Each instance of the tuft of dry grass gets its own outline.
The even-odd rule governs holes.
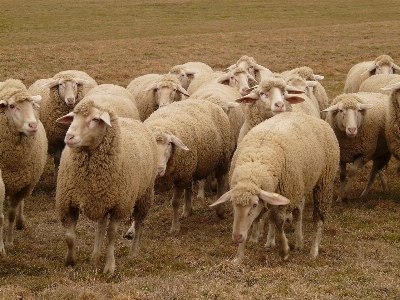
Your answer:
[[[276,249],[268,251],[263,247],[264,240],[257,244],[247,243],[244,263],[238,266],[231,263],[238,246],[231,241],[232,211],[227,219],[220,220],[208,205],[216,200],[216,195],[207,189],[206,199],[194,199],[193,215],[182,220],[181,233],[174,235],[169,234],[172,215],[171,192],[157,194],[155,203],[146,221],[139,258],[128,258],[129,241],[119,238],[116,247],[116,273],[106,276],[90,264],[95,224],[81,215],[78,225],[78,260],[75,267],[64,267],[63,262],[66,249],[63,230],[55,209],[55,185],[50,158],[44,173],[31,198],[26,201],[26,230],[16,232],[15,244],[0,261],[0,299],[273,299],[400,299],[400,227],[399,216],[400,182],[395,172],[396,161],[391,161],[387,173],[390,191],[382,191],[379,182],[375,182],[369,195],[363,199],[358,198],[366,184],[370,163],[357,175],[351,197],[347,203],[334,203],[330,217],[324,228],[320,255],[312,262],[308,257],[311,241],[312,203],[307,203],[304,221],[305,248],[301,251],[292,251],[288,261],[282,262]],[[342,92],[346,75],[352,64],[386,54],[391,55],[399,65],[400,47],[396,42],[400,34],[399,5],[397,0],[380,1],[304,0],[293,3],[275,0],[267,1],[186,1],[182,0],[148,1],[97,0],[68,2],[56,0],[39,0],[30,3],[20,0],[2,0],[0,20],[0,80],[19,78],[28,86],[37,79],[51,77],[60,70],[75,69],[85,71],[100,83],[112,83],[125,86],[137,76],[148,73],[165,73],[174,65],[190,61],[203,61],[216,70],[223,70],[245,54],[254,57],[257,62],[277,72],[306,65],[325,77],[322,83],[331,99]],[[293,241],[293,229],[287,226],[288,239]],[[123,224],[119,231],[121,237],[128,224]]]

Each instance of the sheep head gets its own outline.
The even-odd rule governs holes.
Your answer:
[[[181,85],[174,75],[170,74],[166,74],[154,83],[149,86],[144,90],[145,92],[149,91],[153,91],[155,94],[155,98],[157,103],[159,107],[162,107],[170,104],[175,101],[179,101],[181,93],[187,97],[189,97],[188,93]]]
[[[249,85],[249,81],[257,82],[254,77],[250,74],[243,68],[236,67],[231,70],[227,72],[222,76],[217,79],[217,82],[222,84],[226,84],[234,88],[239,91],[242,96],[243,96],[247,95],[250,89]]]
[[[47,83],[42,86],[44,88],[49,88],[58,87],[58,92],[60,99],[62,99],[68,106],[73,107],[75,104],[78,93],[78,89],[79,85],[84,85],[89,83],[87,80],[78,78],[56,78],[50,82]]]

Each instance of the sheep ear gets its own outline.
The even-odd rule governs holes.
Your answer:
[[[248,79],[256,83],[257,84],[258,84],[257,80],[250,74],[248,74]]]
[[[393,63],[392,66],[393,69],[397,71],[400,71],[400,67]]]
[[[230,66],[226,69],[228,70],[232,70],[236,68],[237,66],[238,65],[234,64]]]
[[[42,88],[51,88],[60,84],[60,79],[54,79],[54,80],[43,85],[42,84]]]
[[[104,112],[100,115],[100,119],[104,121],[109,127],[112,127],[109,113],[108,112]]]
[[[181,86],[179,84],[177,87],[177,91],[182,94],[188,97],[190,97],[189,93]]]
[[[85,85],[89,84],[89,81],[84,79],[76,78],[74,79],[78,85]]]
[[[253,92],[241,98],[235,100],[236,102],[243,103],[241,102],[248,103],[253,103],[258,100],[259,100],[259,96],[258,93]]]
[[[360,109],[363,110],[367,110],[373,108],[373,104],[360,104]]]
[[[235,102],[229,102],[227,103],[228,107],[228,110],[230,108],[234,108],[240,105],[239,103]]]
[[[56,122],[60,123],[64,123],[68,124],[72,123],[72,122],[74,118],[74,114],[75,113],[71,112],[66,115],[64,115],[64,116],[57,119]]]
[[[307,86],[310,87],[314,87],[319,83],[316,81],[306,81]]]
[[[153,90],[157,88],[157,84],[159,83],[155,83],[149,86],[144,90],[142,91],[148,91]]]
[[[255,70],[260,71],[260,70],[265,71],[269,71],[271,72],[269,69],[261,65],[257,64],[255,64],[254,67]]]
[[[171,135],[171,140],[174,145],[184,150],[189,150],[189,148],[185,145],[184,144],[179,138],[172,134]]]
[[[227,72],[216,80],[218,83],[225,84],[229,83],[230,75],[231,75],[230,72]]]
[[[338,110],[338,104],[334,104],[336,105],[333,105],[323,110],[323,112],[336,111]]]
[[[371,72],[375,70],[377,66],[376,67],[375,61],[366,71],[361,74],[361,75],[365,75],[367,73]]]
[[[283,95],[286,101],[287,101],[291,104],[295,104],[300,103],[305,101],[305,99],[302,95],[298,94],[287,94],[287,93]]]
[[[188,76],[193,76],[200,71],[193,69],[188,69],[184,71],[186,75],[186,76],[190,77]]]
[[[42,97],[39,95],[34,95],[36,96],[31,96],[32,99],[35,103],[36,104],[42,100]]]
[[[324,76],[320,75],[318,75],[314,74],[314,80],[318,81],[319,80],[323,80],[324,78]]]
[[[229,190],[229,191],[223,194],[217,201],[210,205],[208,206],[211,207],[216,206],[216,205],[224,203],[231,200],[231,198],[232,190]]]
[[[0,108],[2,108],[3,110],[3,108],[7,107],[8,104],[6,100],[0,100]]]
[[[381,88],[381,90],[386,91],[391,90],[395,90],[400,89],[400,82],[393,84],[387,86],[383,88]]]
[[[258,195],[260,199],[264,201],[264,203],[266,203],[272,205],[286,205],[290,203],[290,200],[287,198],[277,193],[272,193],[262,190],[261,191],[259,195]]]

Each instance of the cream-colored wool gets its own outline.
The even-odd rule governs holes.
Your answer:
[[[391,91],[389,90],[383,90],[381,89],[385,87],[395,83],[400,82],[400,75],[398,74],[379,74],[368,77],[361,85],[359,91],[361,92],[365,92],[382,93],[386,95],[390,95]]]
[[[198,75],[200,73],[212,73],[213,71],[211,67],[204,63],[200,62],[186,62],[186,63],[179,65],[174,66],[169,70],[169,74],[172,74],[176,76],[179,81],[180,81],[183,88],[187,90],[190,84],[194,77]]]
[[[15,211],[18,205],[23,205],[23,200],[29,197],[40,178],[47,160],[47,143],[46,133],[42,124],[38,118],[39,112],[35,109],[35,114],[37,121],[37,131],[34,135],[28,136],[18,131],[12,119],[8,117],[0,106],[0,168],[2,171],[2,177],[5,187],[5,195],[10,199],[9,214],[9,219],[10,223],[8,233],[7,244],[12,244],[13,237],[12,228],[15,221]],[[0,100],[7,100],[15,95],[18,102],[29,101],[34,108],[32,96],[27,90],[25,86],[20,80],[10,79],[0,83]],[[19,229],[24,228],[24,219],[23,215],[17,215],[16,224]]]
[[[366,61],[358,63],[351,67],[347,75],[343,92],[346,93],[357,93],[359,90],[362,83],[369,77],[373,75],[380,74],[390,74],[395,72],[393,71],[400,67],[394,64],[394,60],[388,55],[380,55],[373,61]]]
[[[213,82],[217,82],[218,78],[219,78],[225,75],[225,72],[217,71],[213,71],[215,72],[207,73],[201,73],[197,74],[191,82],[187,90],[188,90],[189,95],[191,95],[195,93],[197,89],[198,89],[202,86]]]
[[[128,84],[127,89],[133,96],[135,98],[141,121],[143,121],[149,117],[154,111],[158,109],[160,105],[160,101],[158,91],[159,90],[164,87],[171,89],[171,95],[172,96],[168,95],[169,99],[163,99],[169,101],[168,105],[172,102],[181,100],[181,94],[188,93],[181,85],[180,81],[174,75],[170,74],[165,74],[161,75],[157,74],[145,74],[147,75],[140,76],[134,79]],[[170,97],[174,97],[171,100]]]
[[[390,94],[386,117],[385,134],[389,150],[397,160],[400,160],[400,86],[397,82],[397,85],[392,89]]]
[[[354,163],[356,160],[362,166],[369,161],[372,160],[378,171],[379,171],[386,165],[390,158],[390,154],[386,140],[385,132],[386,112],[388,104],[388,96],[378,93],[372,93],[358,92],[360,93],[343,94],[339,95],[332,101],[331,106],[342,103],[344,110],[350,108],[357,111],[359,103],[364,104],[371,104],[374,106],[370,109],[361,111],[359,116],[360,124],[357,129],[357,133],[355,137],[349,137],[342,125],[342,117],[338,116],[339,110],[327,112],[326,120],[333,130],[339,142],[340,148],[340,162],[344,168],[347,163]],[[351,183],[343,190],[344,186],[341,187],[341,191],[338,199],[345,198],[347,193],[351,188]],[[343,185],[346,174],[345,169],[341,175],[341,181]],[[349,172],[349,179],[355,176],[356,169]],[[373,169],[371,169],[370,176],[371,181],[375,177]],[[371,182],[369,182],[362,195],[367,193]]]

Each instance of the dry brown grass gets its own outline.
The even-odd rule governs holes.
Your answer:
[[[238,267],[230,263],[238,246],[231,241],[232,217],[220,221],[208,206],[216,197],[209,191],[205,200],[194,199],[194,215],[183,220],[181,234],[169,235],[172,212],[169,202],[171,193],[159,194],[145,225],[140,256],[134,259],[127,259],[128,241],[119,238],[116,250],[117,272],[109,277],[89,264],[93,244],[94,224],[81,216],[78,226],[78,262],[74,268],[62,266],[66,247],[63,231],[54,208],[55,185],[52,179],[52,169],[49,163],[31,199],[26,201],[27,229],[16,232],[15,247],[7,250],[7,257],[0,259],[0,299],[335,299],[400,299],[400,254],[399,181],[394,172],[395,163],[391,162],[388,172],[390,191],[382,191],[377,181],[366,199],[358,199],[366,183],[369,165],[357,176],[352,197],[348,203],[334,203],[331,216],[324,230],[321,253],[315,261],[308,260],[311,230],[311,204],[307,205],[304,226],[306,246],[303,251],[291,253],[289,261],[283,263],[276,251],[266,251],[261,243],[247,245],[245,262]],[[266,1],[142,1],[100,0],[68,2],[53,0],[39,1],[3,0],[1,5],[0,24],[0,80],[17,77],[29,85],[38,78],[50,77],[61,70],[76,69],[86,71],[100,83],[113,83],[125,86],[136,76],[147,73],[166,73],[171,66],[189,61],[202,61],[220,71],[245,54],[252,56],[260,63],[277,72],[304,65],[311,66],[316,73],[326,76],[322,82],[331,98],[341,93],[347,72],[354,63],[372,59],[381,54],[390,54],[399,64],[400,50],[398,39],[400,32],[399,5],[397,0],[381,1],[349,1],[341,0],[284,2],[276,0]],[[288,226],[288,238],[293,241],[293,234]]]

